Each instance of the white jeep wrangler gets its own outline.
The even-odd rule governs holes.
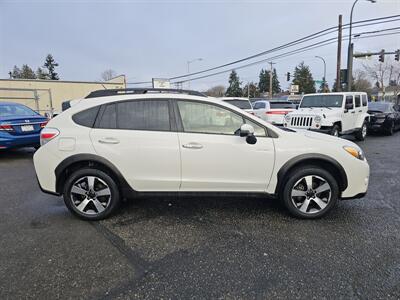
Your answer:
[[[357,140],[364,140],[367,133],[367,125],[369,121],[367,94],[362,92],[342,92],[338,93],[324,93],[308,94],[304,95],[299,106],[298,110],[291,112],[285,116],[284,127],[298,129],[305,129],[327,133],[336,136],[347,134],[354,134]]]

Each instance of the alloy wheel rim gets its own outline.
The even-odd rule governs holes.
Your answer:
[[[337,129],[336,128],[333,134],[336,138],[337,137],[339,136],[339,133]]]
[[[291,191],[291,195],[290,195],[292,203],[299,211],[305,214],[314,214],[319,212],[325,209],[328,205],[331,200],[332,192],[331,186],[329,184],[325,179],[319,176],[313,175],[308,175],[299,179],[294,185]]]
[[[70,192],[70,196],[73,204],[77,210],[84,214],[89,215],[96,215],[101,213],[110,205],[111,199],[111,190],[107,183],[99,177],[93,176],[85,176],[76,180],[73,184]]]
[[[362,130],[362,136],[365,138],[367,134],[367,127],[364,123]]]

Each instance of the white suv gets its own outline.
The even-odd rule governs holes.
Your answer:
[[[359,198],[365,195],[368,185],[369,167],[361,149],[353,142],[309,131],[282,130],[230,104],[214,98],[208,98],[198,92],[150,89],[129,89],[125,90],[107,90],[94,92],[50,121],[41,134],[41,148],[34,154],[34,163],[39,183],[43,191],[57,195],[63,195],[65,203],[72,213],[84,219],[95,220],[107,217],[115,210],[121,200],[137,193],[156,192],[191,192],[256,193],[281,199],[290,212],[296,216],[306,218],[320,217],[329,211],[340,198]]]
[[[327,133],[336,136],[347,134],[354,134],[357,140],[364,140],[366,136],[369,119],[367,94],[362,92],[343,92],[341,93],[329,93],[307,94],[303,96],[299,108],[295,111],[286,115],[284,125],[285,127],[299,129],[307,129]]]

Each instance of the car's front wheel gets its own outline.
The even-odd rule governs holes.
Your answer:
[[[285,205],[290,212],[292,214],[297,217],[311,219],[318,218],[326,214],[334,207],[338,200],[339,194],[339,189],[338,184],[334,177],[327,171],[317,166],[309,166],[307,167],[297,168],[290,173],[281,193],[281,197]]]
[[[97,169],[86,168],[74,172],[66,181],[63,194],[65,204],[72,213],[81,218],[87,220],[98,220],[106,218],[115,211],[120,201],[120,197],[118,187],[115,181],[106,173]]]

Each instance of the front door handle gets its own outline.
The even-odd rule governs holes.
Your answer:
[[[353,114],[356,112],[354,111],[350,112]]]
[[[204,146],[198,143],[190,143],[182,145],[183,148],[192,149],[202,149],[203,147]]]
[[[99,139],[98,142],[102,144],[118,144],[119,142],[120,141],[114,138],[108,137],[104,137],[106,138]]]

